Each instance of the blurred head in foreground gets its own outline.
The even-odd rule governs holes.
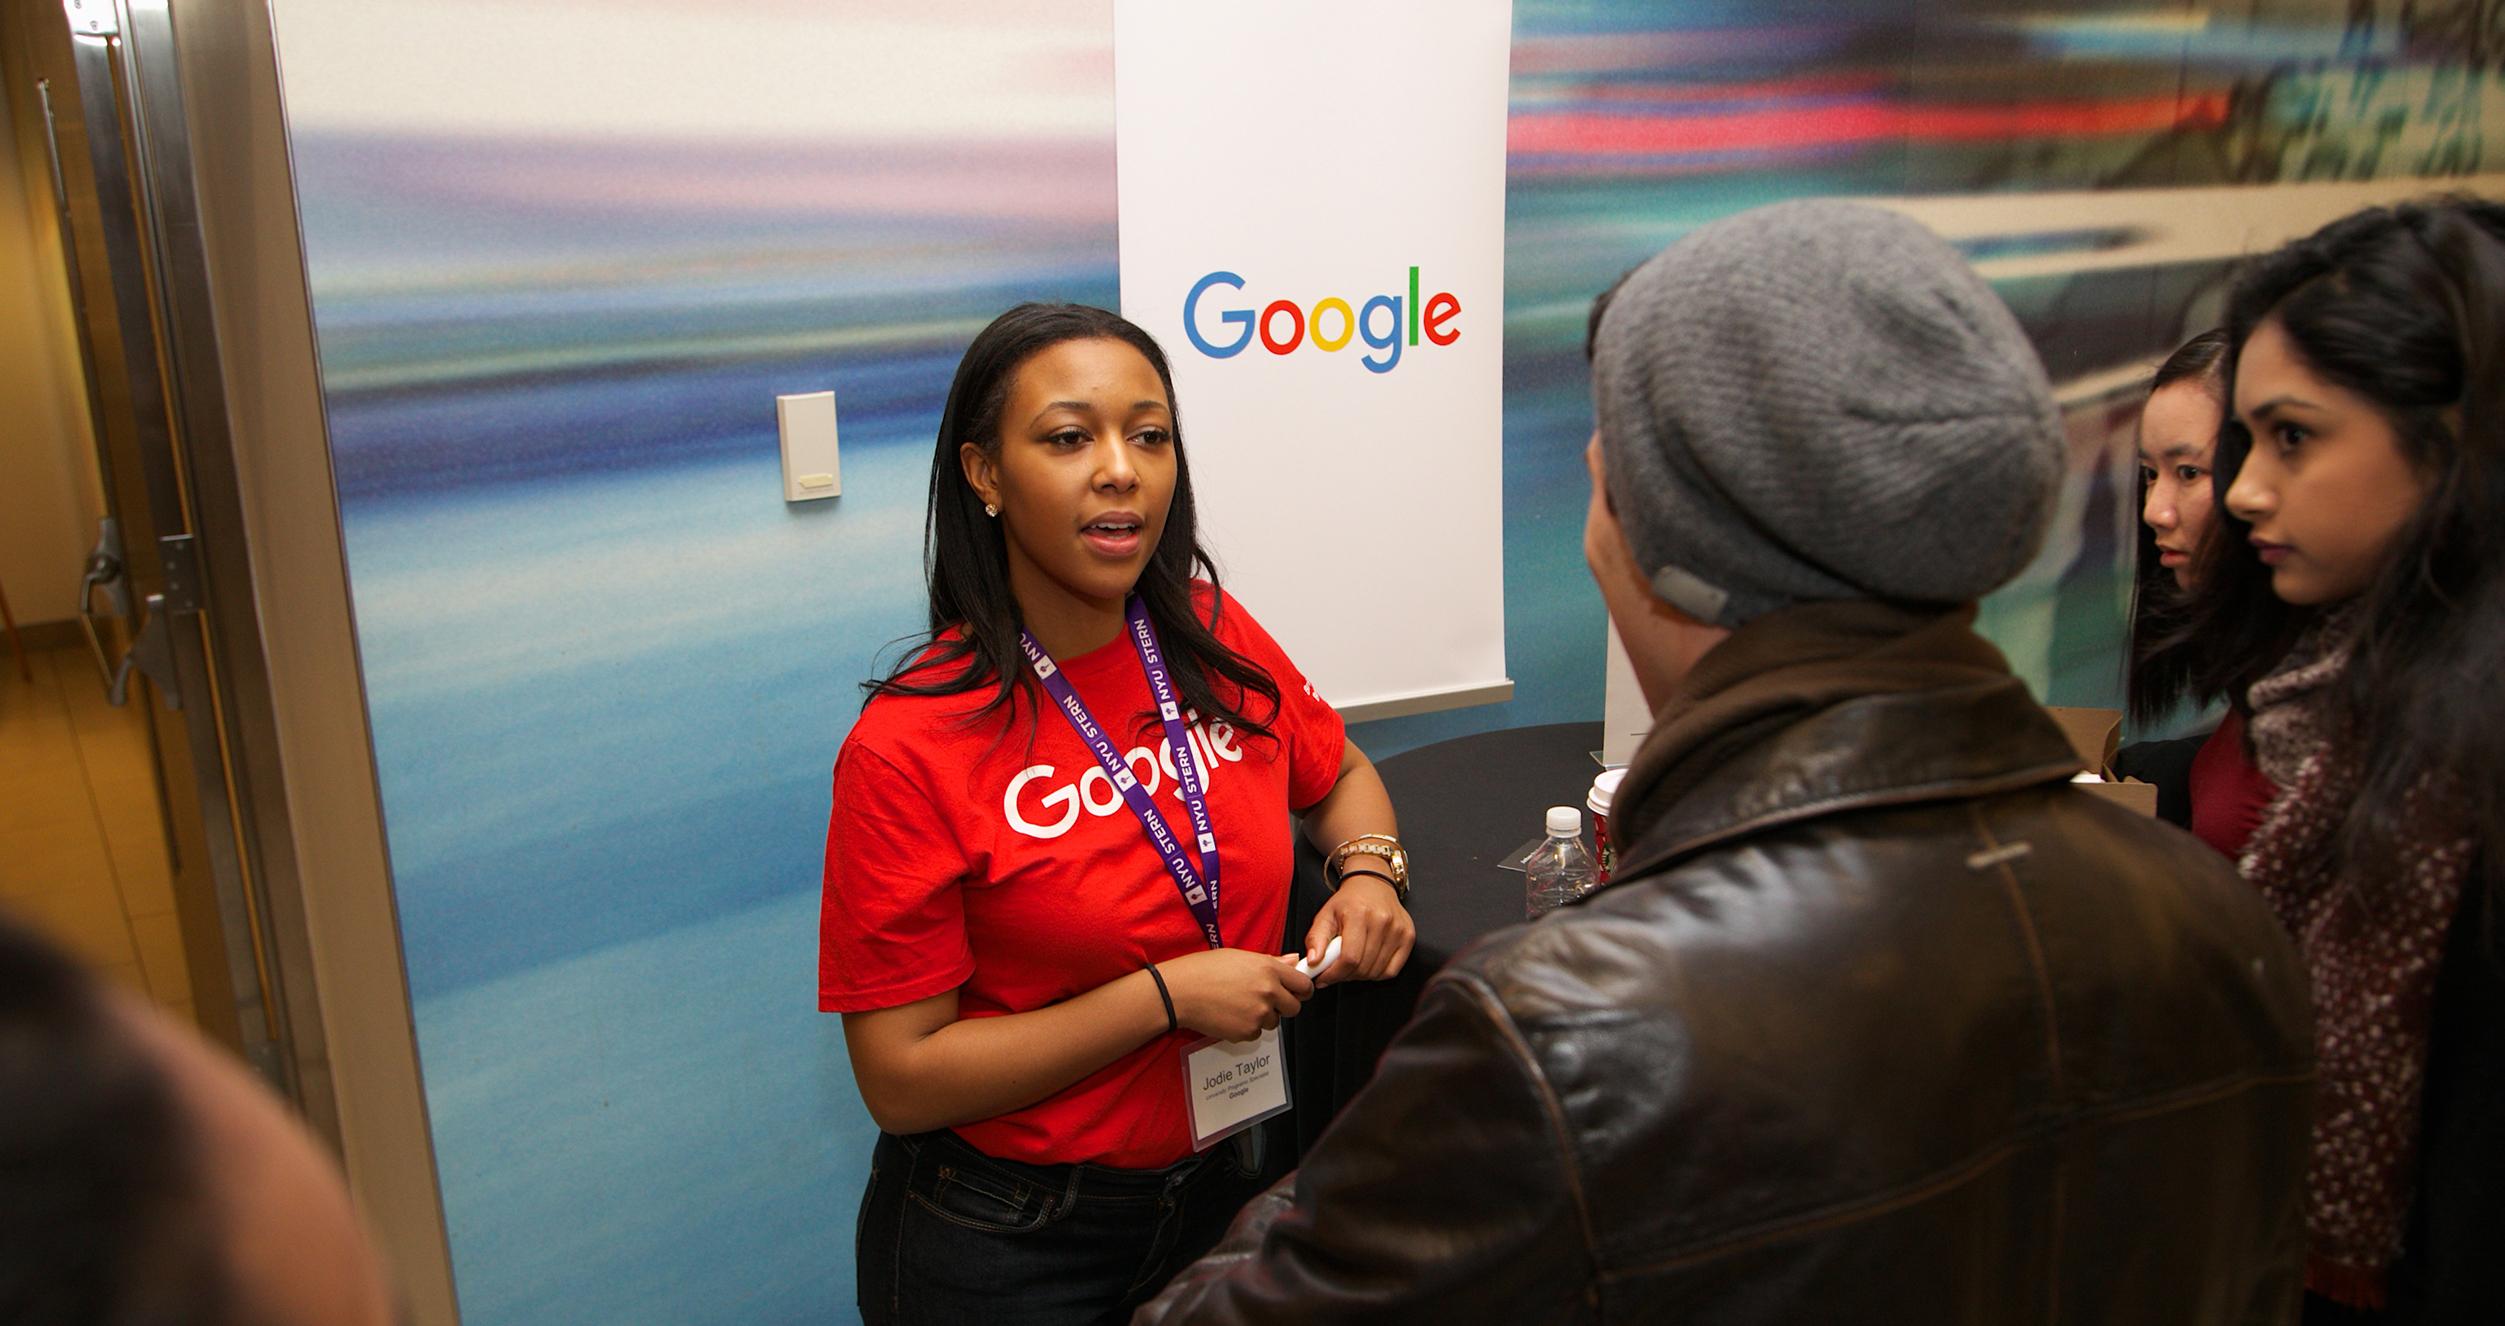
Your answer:
[[[379,1326],[394,1319],[381,1262],[363,1234],[336,1167],[278,1101],[237,1063],[137,1000],[109,986],[6,916],[0,914],[0,1321],[87,1326]]]

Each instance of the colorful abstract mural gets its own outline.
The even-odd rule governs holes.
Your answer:
[[[350,572],[418,1038],[465,1321],[747,1323],[849,1319],[852,1221],[871,1140],[834,1021],[811,1012],[815,895],[830,762],[881,650],[920,625],[919,545],[929,440],[959,348],[999,308],[1028,297],[1117,304],[1110,6],[985,0],[741,5],[737,21],[648,0],[572,0],[533,11],[581,56],[560,63],[496,48],[509,11],[481,0],[281,0],[275,6]],[[2203,6],[1729,0],[1630,5],[1516,0],[1507,231],[1504,545],[1509,703],[1364,725],[1355,735],[1378,756],[1474,730],[1599,716],[1602,612],[1581,567],[1584,311],[1593,292],[1691,226],[1757,203],[1812,194],[1882,198],[1933,220],[1991,274],[2039,343],[2067,402],[2075,462],[2061,537],[1986,621],[2052,701],[2116,700],[2133,403],[2146,362],[2206,319],[2244,234],[2219,234],[2222,198],[2266,219],[2363,196],[2315,190],[2482,186],[2505,152],[2505,6],[2486,0],[2263,0]],[[779,499],[773,396],[833,388],[843,417],[845,497],[788,508]]]
[[[1781,198],[1848,195],[1902,207],[1950,235],[2020,313],[2062,394],[2074,455],[2060,528],[2033,569],[1986,605],[1984,625],[2050,703],[2119,707],[2135,470],[2130,454],[2139,387],[2159,356],[2212,319],[2236,257],[2368,202],[2445,188],[2499,189],[2505,153],[2484,131],[2505,128],[2505,7],[2488,0],[2246,0],[2238,5],[2070,3],[2028,7],[1905,0],[1728,0],[1636,5],[1517,0],[1508,204],[1506,439],[1507,658],[1519,686],[1509,704],[1363,725],[1356,735],[1376,753],[1490,728],[1590,718],[1600,712],[1602,611],[1590,594],[1559,591],[1582,576],[1579,531],[1586,484],[1577,449],[1591,428],[1581,345],[1591,296],[1664,245],[1704,221]]]

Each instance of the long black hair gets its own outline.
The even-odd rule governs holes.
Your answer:
[[[2313,373],[2370,401],[2395,431],[2400,448],[2427,483],[2426,499],[2396,537],[2384,565],[2363,593],[2360,634],[2334,695],[2335,736],[2362,764],[2359,791],[2334,844],[2345,866],[2386,873],[2409,847],[2403,803],[2431,770],[2449,779],[2447,806],[2477,840],[2492,899],[2505,896],[2505,736],[2505,696],[2493,674],[2505,651],[2505,205],[2452,196],[2351,215],[2277,251],[2240,280],[2229,303],[2228,330],[2240,352],[2258,325],[2274,320]]]
[[[1065,341],[1111,339],[1134,347],[1154,369],[1168,398],[1176,479],[1163,531],[1136,584],[1183,701],[1202,715],[1254,734],[1265,734],[1279,704],[1278,685],[1261,666],[1225,645],[1216,635],[1223,602],[1213,561],[1198,541],[1190,470],[1167,357],[1149,333],[1115,313],[1078,304],[1023,303],[1006,311],[978,333],[960,361],[945,404],[936,439],[925,528],[925,573],[929,599],[928,634],[888,675],[863,684],[870,695],[943,696],[990,690],[988,701],[967,716],[970,723],[1015,710],[1019,695],[1032,696],[1033,679],[1020,647],[1021,614],[1011,586],[1005,533],[963,475],[959,451],[968,442],[996,457],[1002,445],[1001,420],[1017,370],[1037,354]],[[1207,617],[1194,606],[1196,578],[1209,583]]]
[[[2135,515],[2136,538],[2127,652],[2126,690],[2129,712],[2136,723],[2156,723],[2187,699],[2204,705],[2225,692],[2228,674],[2243,670],[2229,664],[2239,656],[2211,657],[2232,648],[2210,634],[2184,630],[2188,606],[2172,572],[2163,567],[2154,529]],[[2222,421],[2228,410],[2225,382],[2228,336],[2223,329],[2210,329],[2180,344],[2154,371],[2144,399],[2178,383],[2195,383],[2219,405]],[[2220,502],[2225,490],[2216,478],[2223,458],[2214,439],[2211,460],[2213,505]],[[2218,527],[2214,517],[2195,546],[2195,559],[2214,542]],[[2145,513],[2148,482],[2143,468],[2135,513]],[[2265,580],[2260,587],[2260,609],[2268,613],[2274,603]],[[2253,680],[2275,660],[2275,656],[2260,661]]]

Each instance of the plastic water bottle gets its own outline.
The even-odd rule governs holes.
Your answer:
[[[1527,891],[1526,915],[1535,918],[1596,888],[1597,866],[1581,839],[1581,812],[1573,806],[1559,806],[1548,809],[1545,819],[1547,840],[1526,859]]]

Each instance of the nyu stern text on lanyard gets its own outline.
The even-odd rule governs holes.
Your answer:
[[[1201,773],[1197,765],[1169,673],[1142,600],[1134,594],[1126,605],[1127,630],[1147,674],[1198,848],[1198,863],[1174,836],[1120,753],[1048,654],[1029,633],[1021,631],[1021,646],[1039,681],[1084,742],[1147,834],[1212,949],[1223,947],[1219,922],[1220,860]]]
[[[1201,776],[1169,673],[1142,600],[1134,594],[1125,605],[1128,632],[1146,673],[1198,847],[1198,866],[1170,830],[1148,794],[1056,664],[1028,632],[1021,632],[1021,646],[1037,677],[1139,821],[1213,950],[1224,947],[1219,924],[1220,858]],[[1279,1033],[1275,1027],[1241,1043],[1204,1038],[1182,1048],[1181,1063],[1194,1146],[1197,1151],[1290,1108]]]

